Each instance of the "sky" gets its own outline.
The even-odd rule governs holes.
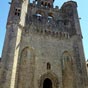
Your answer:
[[[74,0],[77,2],[78,6],[78,8],[77,6],[79,18],[81,18],[80,21],[81,28],[83,37],[83,44],[85,56],[86,59],[88,59],[88,0]],[[6,27],[7,20],[10,7],[11,6],[7,3],[11,1],[12,0],[1,0],[0,3],[0,58],[2,53],[3,48],[4,40],[5,39]],[[61,7],[63,3],[69,1],[67,0],[55,0],[54,4],[55,6],[59,6],[59,9]]]

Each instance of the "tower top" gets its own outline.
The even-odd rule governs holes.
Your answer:
[[[51,8],[49,7],[53,7],[54,0],[36,0],[34,1],[38,3],[37,4],[41,6],[47,7]]]

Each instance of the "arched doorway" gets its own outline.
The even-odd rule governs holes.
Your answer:
[[[52,88],[52,81],[48,78],[46,78],[43,83],[43,88]]]
[[[46,74],[42,75],[41,76],[39,82],[39,88],[58,88],[59,85],[57,84],[59,84],[57,75],[51,72],[47,72]]]

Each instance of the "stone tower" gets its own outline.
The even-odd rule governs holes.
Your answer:
[[[87,74],[84,55],[82,41],[82,37],[77,10],[77,3],[73,1],[69,1],[64,3],[60,9],[57,5],[55,8],[53,6],[54,0],[34,0],[31,4],[29,0],[12,0],[9,14],[7,23],[7,27],[5,41],[3,50],[2,55],[1,65],[0,74],[0,88],[87,88]]]

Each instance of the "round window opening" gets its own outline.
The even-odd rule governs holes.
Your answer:
[[[46,78],[43,83],[43,88],[52,88],[52,81],[48,78]]]

